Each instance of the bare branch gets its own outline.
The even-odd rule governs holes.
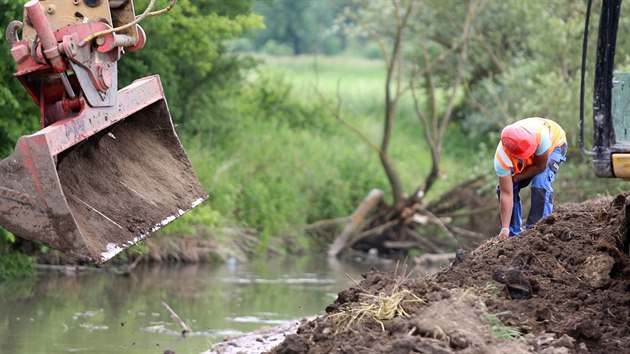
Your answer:
[[[321,101],[325,103],[325,106],[331,113],[335,118],[335,119],[341,123],[356,134],[362,140],[373,150],[378,154],[382,153],[381,152],[380,148],[374,143],[370,140],[370,138],[357,127],[356,127],[343,118],[341,111],[341,106],[342,100],[340,95],[339,80],[337,83],[336,96],[337,100],[334,109],[327,98],[323,95],[319,88],[316,89],[318,95]]]
[[[349,222],[344,229],[341,234],[338,235],[333,243],[329,248],[327,252],[329,256],[336,256],[344,249],[352,246],[356,242],[356,238],[352,237],[360,230],[361,230],[365,222],[366,215],[382,200],[383,192],[378,189],[373,189],[364,199],[361,203],[355,210],[352,215]]]
[[[351,11],[345,11],[344,13],[353,21],[358,24],[363,28],[366,29],[369,35],[377,44],[385,62],[387,68],[390,64],[390,59],[388,58],[385,43],[375,30],[369,25],[361,19],[358,15]],[[340,8],[333,2],[329,0],[329,4],[336,8]]]
[[[486,37],[482,32],[481,36],[481,40],[483,47],[489,55],[492,61],[499,70],[501,74],[503,74],[507,72],[507,68],[503,62],[497,55],[490,44],[486,39]]]
[[[394,118],[398,100],[400,98],[401,88],[400,84],[396,87],[396,92],[392,99],[391,86],[394,74],[402,66],[401,49],[404,29],[406,28],[410,13],[413,9],[413,5],[409,5],[406,12],[402,18],[400,16],[400,7],[397,1],[393,0],[395,11],[397,17],[396,28],[394,35],[394,41],[391,55],[391,59],[387,68],[385,86],[385,112],[383,133],[382,138],[380,159],[389,181],[392,191],[392,195],[394,199],[394,205],[398,206],[402,205],[403,199],[403,193],[402,184],[398,175],[388,155],[388,150],[390,142]],[[401,76],[399,71],[397,83]]]
[[[188,334],[193,333],[191,329],[178,315],[166,302],[162,301],[162,304],[167,310],[171,316],[172,319],[179,323],[182,329],[181,333],[182,337],[186,338]]]
[[[459,86],[465,75],[464,69],[468,61],[468,47],[471,29],[480,1],[478,0],[470,3],[468,9],[468,13],[466,18],[462,35],[462,49],[457,71],[457,76],[452,86],[452,92],[443,117],[439,135],[441,139],[445,132],[452,115]]]
[[[405,229],[405,235],[410,238],[414,240],[420,244],[424,250],[428,250],[432,253],[444,253],[444,250],[433,241],[428,238],[421,235],[410,229]]]
[[[362,232],[351,239],[349,243],[350,245],[354,245],[359,241],[371,236],[381,235],[387,230],[396,225],[400,223],[400,221],[396,219],[387,222],[379,225],[375,227]]]
[[[438,131],[438,126],[439,110],[436,97],[436,89],[435,84],[433,78],[433,68],[427,48],[424,45],[423,50],[423,54],[425,61],[426,65],[425,78],[425,84],[427,87],[427,92],[429,95],[429,106],[431,110],[431,125],[427,125],[424,129],[429,131],[428,135],[431,140],[431,147],[437,142],[433,138]]]
[[[305,231],[310,232],[308,231],[321,229],[323,228],[341,226],[339,225],[345,224],[350,220],[351,216],[346,216],[342,217],[334,218],[332,219],[320,220],[314,223],[308,224],[304,226]]]
[[[433,144],[431,135],[426,132],[429,130],[429,122],[427,117],[424,113],[422,109],[420,107],[419,100],[415,89],[413,83],[409,85],[412,93],[412,97],[414,102],[414,109],[415,111],[417,116],[421,118],[422,123],[425,128],[425,136],[431,145],[432,144]]]
[[[419,195],[420,191],[427,192],[438,177],[439,173],[441,142],[451,119],[456,104],[457,94],[461,84],[465,76],[465,67],[468,61],[468,46],[470,39],[470,35],[480,2],[481,1],[477,0],[469,4],[468,10],[461,37],[461,51],[455,79],[451,86],[451,93],[444,112],[441,117],[436,95],[437,89],[434,82],[433,64],[427,48],[423,46],[423,54],[425,66],[421,72],[424,79],[429,102],[430,112],[430,120],[421,110],[414,87],[414,78],[417,75],[412,75],[410,84],[414,101],[414,107],[416,114],[421,120],[424,127],[424,134],[430,148],[432,161],[431,170],[425,179],[424,185],[417,187],[415,195]]]
[[[440,227],[455,244],[457,245],[460,243],[445,225],[445,223],[440,218],[433,214],[429,211],[425,209],[422,211],[427,214],[430,218],[428,219]]]
[[[483,234],[475,232],[462,228],[456,226],[451,224],[449,224],[445,226],[452,232],[461,236],[477,239],[485,239],[487,236]]]

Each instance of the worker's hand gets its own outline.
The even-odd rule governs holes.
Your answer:
[[[509,229],[507,228],[502,228],[499,234],[498,235],[499,240],[504,240],[508,238],[509,236]]]

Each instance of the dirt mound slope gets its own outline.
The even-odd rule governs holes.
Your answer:
[[[616,197],[558,206],[554,213],[520,236],[504,241],[490,239],[471,252],[459,252],[454,264],[431,277],[421,277],[412,273],[404,276],[373,271],[366,274],[360,284],[339,293],[337,300],[326,309],[326,314],[301,326],[295,334],[289,335],[272,353],[524,353],[630,353],[630,259],[627,248],[626,210],[630,211],[628,193]]]

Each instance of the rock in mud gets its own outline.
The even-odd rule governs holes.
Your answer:
[[[569,228],[565,228],[560,235],[560,240],[564,241],[568,241],[572,239],[572,234],[570,229]]]
[[[506,285],[506,288],[509,298],[514,300],[519,299],[527,299],[531,297],[532,293],[532,287],[530,282],[520,270],[513,268],[496,268],[493,274],[493,279],[498,282]]]
[[[592,288],[602,288],[606,286],[610,283],[610,272],[615,262],[613,257],[607,254],[597,254],[588,257],[585,262],[582,272],[582,279],[588,283]]]

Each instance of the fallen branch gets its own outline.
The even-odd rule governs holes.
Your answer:
[[[424,210],[425,213],[429,216],[429,220],[431,221],[443,230],[455,244],[459,244],[459,242],[446,226],[450,221],[450,220],[439,218],[428,210]]]
[[[128,265],[125,269],[121,270],[114,270],[114,273],[120,275],[125,276],[129,276],[137,266],[144,256],[140,255],[136,257],[132,263]]]
[[[384,247],[391,249],[408,249],[417,248],[421,249],[424,247],[420,243],[414,240],[409,240],[411,241],[385,241],[383,244]]]
[[[75,274],[79,272],[86,271],[98,271],[98,272],[107,270],[104,268],[99,268],[86,266],[70,265],[60,265],[38,264],[34,264],[34,268],[37,270],[48,271],[53,271],[62,273],[67,274]]]
[[[307,232],[324,228],[331,226],[337,226],[343,223],[347,223],[351,218],[350,216],[346,216],[344,217],[335,218],[331,219],[321,220],[311,224],[305,225],[304,227]]]
[[[377,226],[361,233],[352,238],[348,243],[349,247],[353,245],[362,240],[371,236],[380,235],[384,233],[387,229],[401,222],[396,219],[383,224]]]
[[[454,225],[448,224],[446,226],[452,233],[457,234],[461,236],[477,239],[483,239],[487,238],[487,236],[483,234],[468,230]]]
[[[363,223],[366,215],[369,211],[381,201],[384,192],[378,189],[372,189],[369,193],[353,213],[349,222],[339,236],[335,240],[328,250],[328,256],[336,257],[341,251],[350,246],[349,241]]]
[[[189,333],[192,333],[192,330],[186,324],[168,304],[163,301],[162,300],[162,304],[167,310],[170,314],[172,319],[177,322],[178,322],[182,329],[182,337],[186,338]]]
[[[426,251],[433,253],[444,253],[444,250],[433,241],[425,237],[420,235],[413,231],[408,229],[405,233],[406,236],[414,240],[421,246],[420,248]]]
[[[487,206],[478,208],[471,210],[461,210],[450,213],[448,213],[448,216],[452,218],[467,216],[470,216],[480,214],[484,214],[497,209],[496,205],[492,204]]]
[[[448,253],[434,254],[430,253],[426,254],[414,258],[413,260],[415,264],[425,267],[427,267],[439,262],[443,262],[447,261],[450,262],[456,257],[455,253]]]

